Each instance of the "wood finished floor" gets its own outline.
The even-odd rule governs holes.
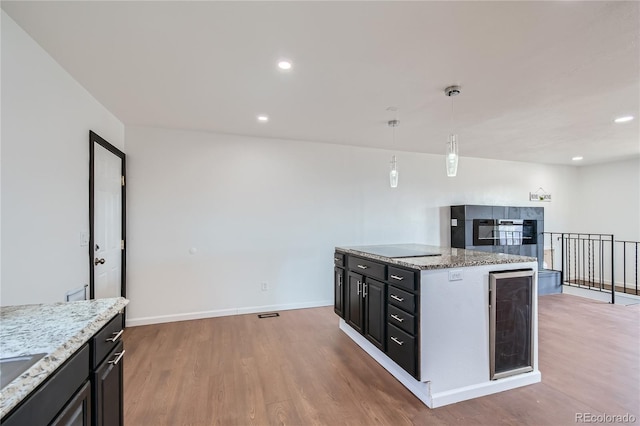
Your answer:
[[[541,383],[435,409],[425,406],[338,329],[338,318],[330,307],[279,312],[279,318],[258,319],[256,315],[234,316],[128,328],[125,332],[125,425],[130,426],[189,425],[402,425],[406,424],[425,425],[576,425],[576,413],[609,414],[632,414],[640,424],[640,305],[624,306],[612,305],[569,295],[550,295],[539,298],[539,330]]]

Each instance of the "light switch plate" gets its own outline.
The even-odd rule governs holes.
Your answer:
[[[457,219],[451,219],[451,226],[458,226],[457,221]]]
[[[80,245],[81,247],[88,246],[89,242],[89,238],[90,236],[88,231],[81,231],[80,234]]]

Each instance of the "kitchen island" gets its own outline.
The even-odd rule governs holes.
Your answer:
[[[340,317],[340,329],[429,407],[433,408],[542,381],[538,368],[537,259],[530,257],[412,244],[336,248],[334,257],[335,311]]]
[[[78,402],[88,418],[93,413],[93,420],[87,418],[81,424],[97,424],[97,416],[102,414],[100,397],[121,402],[121,395],[103,395],[102,391],[115,392],[119,390],[103,386],[98,390],[99,381],[106,378],[119,385],[117,374],[99,376],[95,373],[107,373],[106,368],[118,370],[121,374],[121,364],[109,358],[117,352],[120,357],[124,353],[120,339],[123,327],[122,311],[129,301],[120,297],[115,298],[48,304],[0,307],[0,353],[2,374],[15,373],[8,383],[3,383],[0,400],[0,420],[3,424],[48,424],[55,419],[73,419],[74,412],[65,412],[64,408],[69,406],[76,396],[82,396]],[[36,356],[26,369],[16,371],[18,363]],[[69,389],[70,395],[64,393]]]

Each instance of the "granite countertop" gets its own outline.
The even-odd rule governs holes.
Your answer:
[[[524,256],[499,253],[491,253],[479,251],[417,244],[396,244],[392,245],[336,247],[336,251],[348,254],[364,257],[418,270],[425,270],[440,269],[514,263],[536,262],[537,258]],[[414,257],[395,257],[391,255],[384,255],[379,253],[392,253],[397,252],[401,255],[413,253],[418,255]],[[420,252],[428,254],[420,256]]]
[[[0,307],[0,358],[5,358],[46,352],[47,355],[32,366],[2,389],[0,397],[0,419],[4,416],[80,348],[97,332],[130,302],[120,296],[119,298],[111,298],[49,304],[27,305]]]

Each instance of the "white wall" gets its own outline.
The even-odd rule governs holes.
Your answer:
[[[614,239],[640,241],[640,158],[637,159],[589,166],[579,167],[577,175],[578,179],[576,208],[585,214],[574,215],[576,222],[570,231],[614,234]]]
[[[578,183],[576,194],[576,207],[574,211],[581,214],[573,214],[576,223],[569,230],[573,232],[579,232],[613,234],[616,241],[640,241],[640,159],[588,166],[578,168]],[[638,271],[634,244],[627,244],[625,253],[622,244],[617,243],[615,247],[615,260],[614,264],[615,280],[621,287],[626,279],[626,286],[634,287]],[[611,270],[608,264],[610,245],[606,244],[604,248],[605,258],[603,273],[605,282],[611,283]],[[593,267],[593,277],[598,277],[599,265],[596,261]]]
[[[1,231],[1,263],[0,304],[5,305],[62,301],[67,290],[79,287],[89,282],[88,247],[80,247],[80,231],[88,231],[89,130],[93,130],[119,148],[124,148],[124,125],[101,105],[9,17],[1,12],[1,142]]]
[[[545,207],[546,227],[564,230],[568,225],[573,191],[577,182],[576,168],[462,158],[457,178],[446,178],[443,156],[399,152],[400,184],[397,189],[388,188],[389,151],[316,143],[264,139],[216,134],[128,126],[126,130],[128,173],[128,296],[131,300],[128,311],[130,325],[196,317],[326,304],[332,303],[332,255],[334,246],[409,242],[449,245],[448,222],[450,204],[536,205]],[[553,203],[528,203],[528,194],[541,186],[553,195]],[[269,282],[270,290],[262,293],[259,286],[262,281]]]

